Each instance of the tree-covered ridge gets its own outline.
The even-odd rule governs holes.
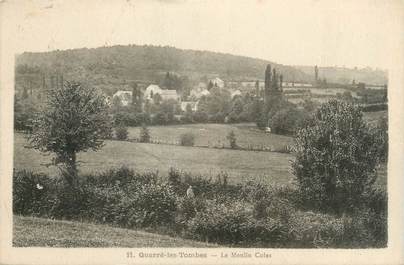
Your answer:
[[[17,73],[26,74],[25,64],[31,67],[38,66],[37,70],[48,73],[58,70],[75,77],[83,78],[88,75],[100,74],[99,79],[108,78],[113,78],[130,80],[134,79],[141,80],[154,81],[169,71],[188,76],[192,79],[198,79],[204,76],[215,75],[225,79],[234,80],[240,79],[249,80],[262,79],[262,71],[268,63],[272,64],[284,74],[285,80],[311,81],[311,77],[301,71],[289,66],[275,64],[266,60],[207,51],[183,50],[172,47],[127,45],[129,46],[117,46],[88,49],[87,48],[39,53],[24,52],[16,58]]]

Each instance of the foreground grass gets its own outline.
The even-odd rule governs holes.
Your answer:
[[[32,217],[14,216],[13,235],[13,246],[16,247],[217,247],[217,245],[188,240],[140,231],[110,227],[106,225],[100,225],[67,221],[61,221]]]
[[[78,159],[81,163],[79,165],[79,169],[82,174],[105,171],[111,168],[125,166],[135,169],[139,172],[152,171],[158,171],[164,174],[172,167],[192,173],[194,175],[203,175],[207,177],[212,177],[221,172],[226,172],[229,176],[229,181],[239,182],[252,179],[264,181],[270,184],[288,184],[293,179],[290,169],[290,162],[293,158],[293,155],[271,152],[261,152],[221,149],[202,148],[138,143],[134,143],[125,141],[106,141],[105,146],[97,152],[88,152],[79,154]],[[27,143],[22,134],[15,133],[14,141],[14,168],[18,170],[23,169],[46,173],[50,175],[58,174],[56,167],[47,167],[43,164],[49,164],[51,160],[51,156],[45,156],[36,150],[24,148]]]

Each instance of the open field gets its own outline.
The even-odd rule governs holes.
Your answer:
[[[369,124],[374,125],[376,125],[380,118],[381,119],[383,117],[388,117],[388,111],[386,110],[382,111],[370,112],[364,112],[363,115],[364,120]]]
[[[288,184],[292,179],[292,175],[290,171],[290,161],[294,157],[289,154],[221,149],[175,146],[169,145],[136,143],[124,141],[106,141],[105,146],[97,152],[88,152],[79,154],[78,159],[82,163],[78,166],[81,173],[88,173],[107,170],[113,167],[119,167],[124,165],[139,171],[158,171],[164,174],[172,167],[196,174],[202,174],[208,177],[224,171],[229,174],[229,181],[241,181],[249,179],[262,180],[271,184]],[[38,172],[43,172],[52,175],[57,174],[57,170],[54,166],[48,167],[43,164],[50,163],[51,156],[46,156],[35,150],[24,148],[27,143],[22,134],[15,133],[14,152],[14,167],[17,169],[28,169]]]
[[[255,124],[249,123],[243,123],[241,124],[193,124],[183,125],[161,126],[153,126],[149,127],[152,140],[170,143],[175,143],[179,141],[179,137],[182,133],[191,132],[195,134],[195,146],[204,146],[215,147],[230,146],[226,137],[231,130],[233,130],[237,138],[237,144],[245,149],[249,146],[265,146],[275,150],[280,149],[286,145],[290,145],[293,144],[293,138],[286,136],[266,133],[258,129]],[[138,138],[139,134],[140,128],[136,127],[128,128],[130,139]]]
[[[271,152],[263,152],[220,149],[175,146],[169,145],[137,143],[122,141],[106,141],[105,146],[97,152],[80,153],[78,157],[80,162],[79,169],[82,173],[87,173],[103,171],[115,167],[126,166],[142,172],[151,171],[158,171],[165,175],[171,166],[194,174],[202,174],[207,177],[212,177],[221,172],[228,173],[230,181],[239,182],[253,179],[271,184],[290,184],[293,180],[293,176],[290,170],[290,162],[294,155]],[[43,164],[49,164],[51,157],[42,154],[36,150],[24,148],[27,143],[22,134],[15,132],[14,153],[14,168],[18,170],[25,169],[46,173],[52,175],[58,174],[58,170],[54,166],[47,167]],[[378,184],[386,186],[387,177],[386,164],[380,166]]]
[[[112,227],[107,225],[99,225],[86,223],[66,221],[59,221],[47,219],[31,217],[24,217],[15,215],[13,219],[13,246],[16,247],[133,247],[217,247],[217,245],[205,243],[162,235],[139,231]]]

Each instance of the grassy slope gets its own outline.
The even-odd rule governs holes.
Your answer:
[[[273,134],[268,134],[258,129],[255,124],[243,123],[245,124],[194,124],[186,125],[164,126],[157,126],[149,127],[152,140],[162,141],[171,143],[178,142],[179,135],[185,132],[190,132],[194,133],[196,137],[195,142],[195,146],[208,146],[212,147],[216,146],[229,145],[228,140],[225,138],[232,129],[237,136],[237,144],[242,147],[248,147],[249,145],[256,146],[263,146],[261,145],[278,149],[286,145],[290,145],[294,142],[292,137]],[[138,138],[140,129],[136,127],[129,128],[129,138]]]
[[[106,141],[105,145],[100,151],[83,153],[79,155],[79,161],[82,161],[79,167],[82,173],[88,173],[96,171],[102,171],[114,167],[118,167],[124,165],[142,171],[152,171],[157,170],[160,172],[165,173],[173,166],[179,169],[196,174],[203,174],[206,176],[212,176],[223,171],[228,172],[230,181],[239,181],[252,178],[257,179],[262,178],[271,183],[288,184],[292,177],[289,171],[292,155],[269,152],[260,152],[218,149],[191,147],[136,143],[121,141]],[[26,141],[21,134],[15,133],[15,140],[14,167],[17,169],[30,169],[36,172],[42,172],[54,174],[58,171],[53,167],[48,168],[40,164],[49,163],[51,157],[43,155],[37,151],[24,148]]]
[[[58,221],[54,220],[30,217],[14,216],[13,237],[13,246],[16,247],[101,247],[216,247],[216,245],[199,242],[139,231],[111,227],[106,225],[100,225],[66,221]]]

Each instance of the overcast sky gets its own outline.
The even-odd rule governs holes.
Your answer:
[[[388,62],[386,54],[391,40],[392,28],[397,27],[397,8],[402,7],[399,1],[340,1],[311,1],[307,0],[281,1],[251,0],[247,1],[227,0],[202,0],[198,1],[172,0],[142,0],[78,1],[74,0],[62,1],[32,1],[9,2],[7,26],[15,25],[16,52],[31,51],[41,51],[121,44],[146,44],[175,46],[179,48],[216,51],[267,59],[278,63],[294,65],[308,65],[362,67],[366,66],[385,68]],[[15,14],[10,18],[10,11]]]

